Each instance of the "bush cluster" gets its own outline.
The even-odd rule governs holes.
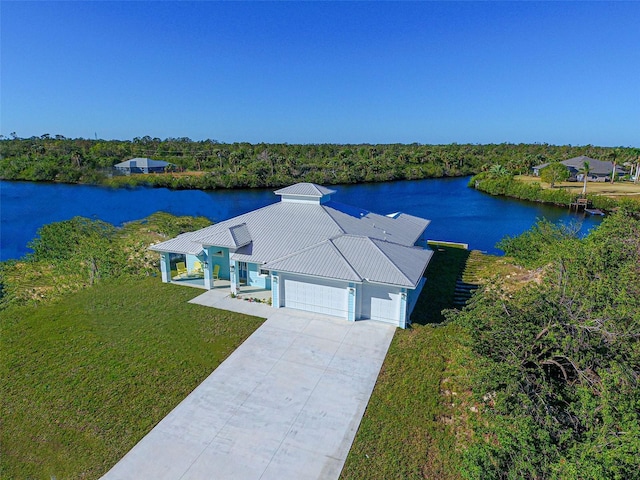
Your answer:
[[[541,281],[516,291],[502,288],[498,281],[477,295],[465,310],[449,317],[469,331],[479,367],[472,375],[474,393],[483,410],[482,421],[475,425],[475,443],[465,454],[464,474],[469,478],[506,478],[619,479],[638,478],[637,463],[640,451],[640,220],[622,212],[607,217],[600,226],[580,241],[565,229],[542,222],[520,237],[503,241],[501,246],[522,265],[543,270]]]
[[[66,293],[90,286],[106,278],[155,275],[159,269],[158,255],[148,250],[150,245],[185,232],[205,227],[211,223],[207,218],[177,217],[166,213],[158,212],[143,220],[131,222],[120,228],[99,220],[77,217],[65,221],[48,224],[39,229],[36,237],[29,245],[33,252],[22,259],[0,263],[0,308],[12,304],[21,304],[44,301],[57,298]]]

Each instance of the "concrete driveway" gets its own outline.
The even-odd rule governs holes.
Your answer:
[[[337,479],[341,471],[381,368],[396,327],[371,321],[352,322],[290,309],[276,309],[256,304],[255,314],[266,313],[267,320],[202,383],[102,478],[109,480],[132,479],[278,479]],[[240,308],[248,308],[241,301],[235,300]]]

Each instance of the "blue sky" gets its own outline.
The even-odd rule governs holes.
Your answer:
[[[1,2],[1,103],[0,134],[15,132],[21,137],[46,134],[88,138],[131,139],[138,136],[208,138],[223,142],[352,143],[539,143],[640,147],[640,2],[256,2]]]

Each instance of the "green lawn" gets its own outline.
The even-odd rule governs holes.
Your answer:
[[[64,297],[59,302],[30,307],[13,307],[0,313],[0,355],[2,410],[0,430],[0,478],[96,478],[103,474],[194,388],[261,323],[261,319],[186,303],[202,291],[160,283],[158,278],[105,281],[96,286]],[[429,478],[458,478],[460,452],[468,438],[469,395],[466,371],[471,361],[461,330],[453,325],[432,325],[442,321],[441,309],[452,307],[454,284],[464,267],[470,252],[450,247],[434,247],[435,254],[427,272],[427,284],[413,314],[414,327],[397,331],[341,477],[347,479]]]
[[[9,479],[42,478],[97,478],[109,469],[262,323],[262,319],[190,304],[186,301],[203,292],[194,289],[162,284],[158,278],[109,281],[65,297],[60,301],[32,307],[14,307],[0,312],[0,369],[1,376],[0,477]]]
[[[366,411],[341,475],[342,480],[431,479],[460,479],[459,471],[461,451],[468,442],[470,433],[468,422],[472,406],[467,373],[472,361],[463,331],[455,325],[438,325],[443,319],[441,309],[452,308],[456,280],[463,271],[470,252],[456,248],[433,246],[435,253],[426,273],[428,279],[412,317],[413,325],[411,329],[397,331],[390,347]]]

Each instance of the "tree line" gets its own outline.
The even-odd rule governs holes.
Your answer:
[[[0,178],[8,180],[53,181],[68,183],[111,184],[115,185],[144,183],[173,188],[238,188],[277,187],[301,181],[308,181],[323,184],[342,184],[469,175],[487,170],[493,165],[500,165],[512,173],[527,173],[533,165],[584,155],[604,160],[616,151],[619,159],[638,157],[639,149],[539,144],[456,144],[442,145],[408,144],[313,144],[221,143],[215,140],[194,141],[188,138],[166,138],[137,137],[132,140],[71,139],[63,136],[46,134],[39,137],[21,138],[12,133],[10,138],[0,138]],[[137,156],[170,162],[182,175],[150,175],[128,179],[110,179],[115,164]]]

